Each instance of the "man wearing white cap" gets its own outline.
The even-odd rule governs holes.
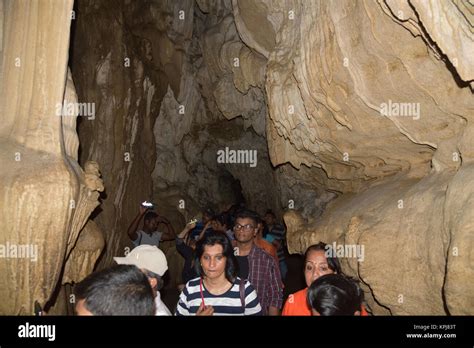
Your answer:
[[[136,247],[124,257],[114,257],[114,260],[119,264],[134,265],[140,269],[147,277],[155,295],[155,301],[156,311],[155,315],[160,316],[171,316],[172,314],[166,306],[161,300],[159,290],[163,286],[163,282],[162,278],[168,268],[166,258],[163,252],[155,246],[149,245],[141,245]]]

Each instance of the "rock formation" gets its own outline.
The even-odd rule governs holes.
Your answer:
[[[474,293],[465,287],[473,279],[470,236],[465,227],[469,220],[468,210],[453,220],[453,202],[466,201],[470,191],[457,191],[455,181],[468,177],[471,154],[472,75],[467,52],[472,50],[473,41],[466,2],[453,3],[410,1],[234,1],[187,1],[154,3],[150,11],[129,4],[121,9],[123,27],[129,28],[135,43],[147,43],[136,52],[149,52],[142,58],[144,80],[149,77],[154,92],[145,92],[150,82],[140,83],[144,90],[138,93],[152,96],[150,116],[154,122],[156,160],[152,174],[153,196],[180,229],[184,220],[196,214],[198,207],[212,202],[224,205],[240,194],[227,188],[235,186],[249,205],[257,209],[271,207],[277,211],[294,208],[303,216],[296,218],[290,210],[285,218],[288,226],[290,252],[302,252],[312,242],[364,243],[366,253],[364,261],[345,260],[344,269],[364,282],[372,312],[398,314],[472,314]],[[259,155],[257,169],[237,165],[216,163],[216,152],[224,147],[257,149]],[[138,11],[152,14],[133,20],[125,18]],[[186,207],[179,210],[179,202],[186,202]],[[104,48],[102,55],[107,57],[109,50]],[[87,143],[91,135],[83,134]]]
[[[96,170],[83,172],[77,161],[78,139],[75,131],[77,114],[64,114],[62,105],[75,102],[76,98],[73,84],[67,69],[70,20],[72,1],[61,1],[48,0],[40,2],[16,1],[0,1],[0,45],[1,51],[0,90],[0,113],[2,120],[0,127],[1,152],[0,220],[3,226],[0,241],[2,252],[0,263],[0,293],[1,297],[0,314],[32,314],[35,300],[44,306],[62,281],[61,276],[66,259],[74,248],[79,235],[90,214],[98,204],[97,198],[103,187],[99,181],[97,164],[88,164]],[[93,264],[98,255],[90,255],[88,262]],[[77,274],[81,279],[88,273]]]
[[[290,250],[302,252],[311,242],[322,241],[365,245],[365,260],[346,262],[346,272],[357,276],[367,285],[374,302],[372,308],[375,313],[410,314],[472,314],[474,302],[474,291],[465,288],[474,276],[470,251],[472,247],[464,224],[471,219],[469,209],[455,215],[464,223],[453,223],[453,201],[465,203],[471,189],[451,184],[469,176],[471,158],[471,139],[473,100],[470,86],[471,76],[459,81],[461,74],[435,41],[450,40],[449,31],[459,27],[464,30],[460,40],[451,57],[462,56],[465,49],[473,46],[472,34],[465,30],[465,17],[459,8],[427,8],[414,2],[286,2],[282,8],[272,7],[271,14],[265,11],[261,15],[270,18],[279,12],[294,14],[294,19],[287,18],[273,29],[279,34],[268,60],[266,89],[269,100],[269,121],[266,133],[273,165],[289,162],[294,166],[311,166],[313,180],[323,182],[326,189],[343,193],[317,220],[295,233],[290,225]],[[443,12],[442,17],[449,18],[447,29],[433,28],[433,35],[422,19],[434,10]],[[412,110],[404,115],[394,107],[413,106]],[[257,10],[251,10],[252,16],[256,16]]]
[[[25,290],[16,298],[11,285],[0,287],[0,293],[8,300],[0,306],[0,313],[28,313],[34,300],[46,301],[57,284],[73,283],[92,270],[105,241],[106,248],[97,267],[106,267],[131,244],[125,232],[143,199],[152,200],[178,231],[208,203],[219,209],[239,200],[262,213],[268,207],[285,216],[290,253],[303,253],[308,246],[320,240],[331,244],[363,247],[363,257],[341,257],[344,271],[362,281],[370,311],[375,314],[474,314],[474,264],[471,203],[474,150],[473,52],[474,44],[472,6],[468,1],[374,0],[247,0],[77,1],[74,8],[69,65],[73,78],[66,73],[72,2],[0,2],[1,115],[0,136],[2,148],[0,219],[8,226],[0,242],[29,243],[40,245],[37,265],[23,260],[0,261],[0,269]],[[93,118],[79,113],[77,138],[75,117],[55,117],[54,106],[64,100],[76,103],[75,83],[78,101],[95,106]],[[178,283],[181,261],[172,243],[163,244],[169,261],[172,282]],[[255,164],[245,156],[242,164],[219,156],[233,150],[256,155]],[[100,205],[86,224],[104,186]],[[45,29],[54,17],[54,31]],[[72,198],[75,210],[68,209]],[[45,247],[46,238],[54,240]]]

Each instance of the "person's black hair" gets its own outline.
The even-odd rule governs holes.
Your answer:
[[[94,315],[154,315],[154,297],[153,292],[146,275],[138,268],[132,265],[115,265],[115,266],[93,273],[74,286],[74,293],[77,301],[84,300],[84,304],[87,310]]]
[[[363,300],[363,293],[355,280],[346,276],[339,274],[328,274],[320,277],[313,282],[308,289],[307,294],[307,300],[310,307],[318,312],[322,316],[352,316],[356,311],[360,311]]]
[[[226,213],[228,214],[229,218],[229,227],[231,227],[234,225],[235,221],[235,217],[238,211],[245,209],[245,204],[243,203],[237,203],[235,204],[234,204],[228,209]]]
[[[275,219],[276,219],[276,215],[275,214],[271,209],[268,209],[265,213],[265,215],[269,214],[270,215]]]
[[[204,276],[204,272],[202,268],[200,260],[204,252],[205,246],[212,246],[217,244],[222,246],[223,251],[222,253],[226,260],[225,274],[226,278],[229,282],[233,283],[238,273],[238,263],[234,253],[233,247],[231,242],[225,233],[215,231],[210,228],[205,234],[201,240],[199,240],[196,244],[194,266],[198,276]]]
[[[269,232],[268,227],[263,219],[260,215],[257,215],[256,217],[256,221],[257,225],[260,224],[262,225],[262,238],[263,236],[264,240]]]
[[[204,215],[204,214],[210,217],[211,218],[215,216],[215,212],[211,207],[207,207],[202,210],[202,214]]]
[[[228,214],[224,213],[220,213],[222,214],[218,214],[213,217],[213,220],[218,221],[221,225],[225,225],[228,229],[230,227],[229,218]]]
[[[164,285],[164,282],[163,277],[162,277],[156,273],[148,270],[146,269],[142,269],[142,272],[149,278],[155,278],[157,282],[156,289],[158,291],[162,289]]]
[[[227,211],[227,213],[231,215],[235,215],[239,210],[241,210],[245,209],[245,205],[242,201],[241,203],[236,203],[231,206]]]
[[[148,221],[158,217],[158,214],[152,211],[150,211],[146,213],[144,217],[144,221]]]
[[[336,254],[334,250],[333,251],[331,246],[323,242],[318,242],[320,243],[314,244],[312,245],[307,248],[304,255],[304,262],[306,263],[307,258],[310,252],[313,251],[321,251],[325,252],[326,260],[327,258],[328,267],[334,272],[338,274],[343,274],[339,261],[336,256]]]
[[[240,218],[241,219],[245,218],[249,218],[253,220],[255,225],[256,226],[260,220],[261,219],[259,215],[259,214],[254,211],[246,209],[244,209],[239,211],[238,211],[235,216],[234,225],[236,221],[236,220]]]

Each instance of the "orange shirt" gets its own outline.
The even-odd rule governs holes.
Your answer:
[[[308,287],[290,295],[289,296],[283,308],[282,316],[311,316],[312,314],[309,306],[307,303],[307,293]],[[363,304],[361,307],[361,316],[368,316],[368,314]]]
[[[311,311],[307,303],[306,296],[307,298],[307,293],[308,287],[290,295],[289,296],[283,308],[282,316],[311,316]]]
[[[277,251],[274,245],[263,239],[259,239],[255,238],[254,241],[257,246],[265,251],[272,256],[273,256],[277,263],[278,266],[279,264],[279,260],[277,255]]]

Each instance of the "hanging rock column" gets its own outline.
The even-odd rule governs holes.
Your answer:
[[[71,79],[66,90],[69,37],[73,0],[14,1],[0,0],[0,120],[0,219],[2,225],[0,239],[0,314],[32,314],[35,300],[43,305],[48,301],[57,285],[68,253],[74,248],[77,239],[90,214],[98,204],[98,191],[102,190],[98,168],[85,174],[77,162],[78,139],[75,128],[77,112],[70,115],[63,115],[63,101],[77,101]]]

